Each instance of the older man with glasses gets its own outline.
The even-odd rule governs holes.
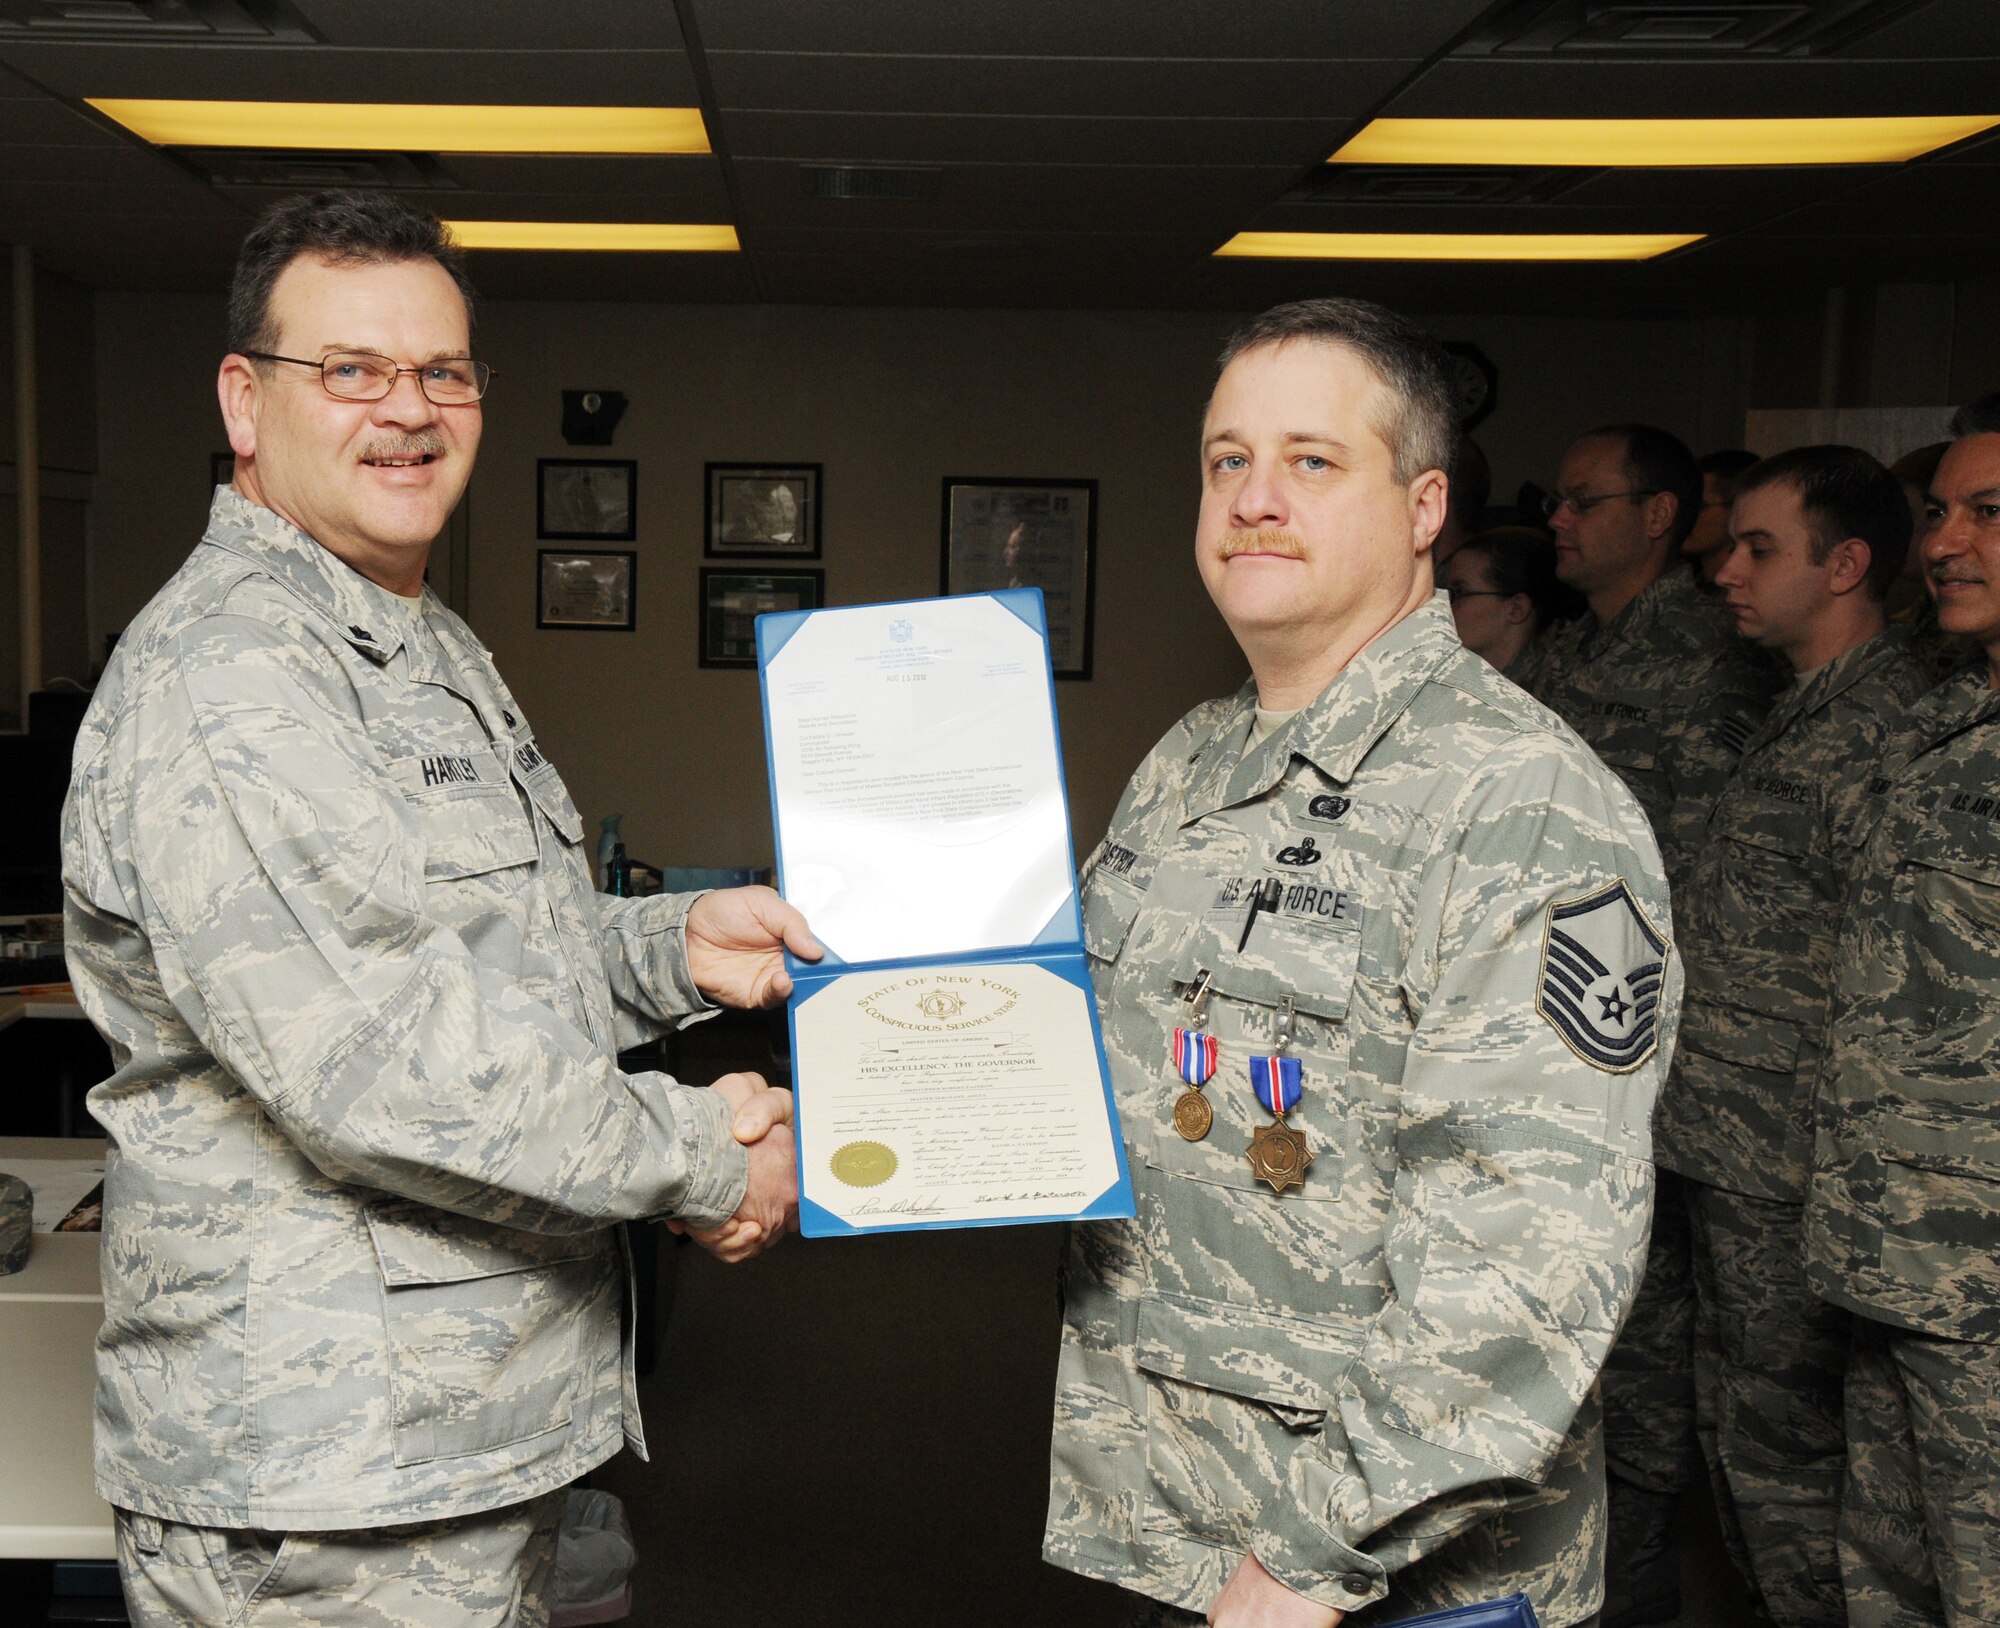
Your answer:
[[[1589,613],[1540,639],[1509,674],[1564,718],[1625,782],[1652,821],[1672,885],[1684,882],[1711,806],[1783,681],[1776,665],[1737,638],[1725,614],[1676,563],[1677,550],[1696,523],[1704,485],[1693,456],[1678,438],[1651,425],[1619,424],[1592,430],[1568,448],[1546,510],[1555,538],[1558,577],[1585,596]],[[1694,1296],[1688,1217],[1678,1179],[1663,1170],[1656,1199],[1653,1236],[1642,1290],[1604,1372],[1605,1432],[1610,1481],[1605,1628],[1667,1622],[1678,1612],[1678,1563],[1671,1544],[1672,1503],[1700,1474],[1693,1373]]]
[[[123,636],[80,732],[64,827],[67,950],[79,997],[120,1064],[90,1100],[108,1135],[95,1484],[117,1511],[119,1558],[134,1624],[545,1624],[562,1488],[641,1436],[622,1310],[631,1274],[617,1223],[665,1217],[735,1259],[777,1240],[796,1214],[789,1095],[739,1073],[704,1091],[617,1067],[616,1054],[721,1002],[762,1005],[787,991],[779,944],[816,954],[802,919],[767,889],[615,901],[592,892],[571,797],[480,641],[424,587],[426,557],[471,474],[490,369],[470,356],[470,286],[439,222],[386,197],[324,193],[280,203],[243,245],[218,389],[236,465],[194,553]]]

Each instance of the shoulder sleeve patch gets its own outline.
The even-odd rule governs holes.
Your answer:
[[[1669,948],[1621,879],[1582,897],[1550,904],[1537,983],[1537,1009],[1578,1056],[1606,1072],[1623,1073],[1638,1069],[1657,1049],[1658,1010]]]

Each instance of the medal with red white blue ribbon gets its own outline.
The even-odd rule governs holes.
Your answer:
[[[1205,1030],[1211,973],[1205,969],[1200,970],[1182,999],[1188,1007],[1187,1026],[1173,1029],[1173,1059],[1177,1072],[1187,1087],[1175,1101],[1172,1117],[1175,1129],[1185,1140],[1198,1141],[1207,1135],[1213,1123],[1213,1110],[1201,1088],[1213,1075],[1219,1062],[1219,1041]]]
[[[1259,1103],[1274,1116],[1274,1124],[1257,1127],[1245,1152],[1254,1174],[1281,1195],[1289,1187],[1302,1185],[1313,1157],[1303,1133],[1287,1124],[1284,1116],[1297,1106],[1303,1095],[1302,1060],[1288,1055],[1295,1020],[1293,999],[1286,997],[1274,1019],[1273,1053],[1249,1058],[1251,1088]]]

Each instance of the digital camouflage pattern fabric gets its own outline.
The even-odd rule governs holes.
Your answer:
[[[641,1435],[619,1311],[627,1274],[616,1221],[667,1213],[712,1226],[739,1203],[747,1168],[721,1100],[655,1075],[621,1076],[614,1054],[703,1006],[685,967],[685,897],[618,901],[591,892],[576,809],[483,646],[430,594],[416,607],[369,583],[272,513],[222,489],[202,544],[122,637],[80,731],[64,821],[67,953],[81,1003],[110,1044],[116,1071],[89,1099],[108,1136],[96,1451],[97,1491],[113,1505],[191,1524],[281,1530],[367,1527],[493,1508],[563,1485]]]
[[[2000,1343],[1959,1341],[1900,1331],[1866,1318],[1857,1318],[1847,1380],[1848,1472],[1840,1526],[1840,1550],[1848,1619],[1853,1628],[1944,1628],[2000,1622],[2000,1483],[1993,1470],[2000,1457]]]
[[[1675,886],[1679,886],[1698,846],[1709,809],[1729,778],[1747,738],[1766,713],[1783,680],[1772,660],[1737,637],[1727,613],[1698,588],[1687,571],[1670,570],[1640,593],[1606,628],[1589,615],[1550,629],[1531,646],[1509,676],[1562,717],[1631,790],[1648,816]]]
[[[551,1614],[556,1551],[565,1493],[558,1490],[522,1504],[473,1516],[363,1530],[289,1533],[198,1528],[121,1510],[117,1515],[117,1539],[129,1621],[138,1628],[322,1628],[330,1622],[354,1628],[547,1628]]]
[[[1652,1188],[1649,1113],[1678,1019],[1680,977],[1657,852],[1636,803],[1554,718],[1459,645],[1442,594],[1369,644],[1317,701],[1246,753],[1255,690],[1196,708],[1145,759],[1086,869],[1083,920],[1138,1197],[1138,1219],[1072,1229],[1045,1555],[1053,1562],[1200,1613],[1248,1548],[1282,1581],[1324,1603],[1384,1620],[1523,1588],[1551,1628],[1588,1618],[1601,1595],[1602,1495],[1593,1382],[1640,1270]],[[1250,1096],[1246,1058],[1265,1051],[1289,1001],[1305,1096],[1289,1117],[1315,1153],[1303,1185],[1279,1196],[1255,1180],[1243,1150],[1270,1116]],[[1207,1087],[1216,1123],[1198,1143],[1175,1134],[1171,1031],[1189,1021],[1183,995],[1207,972],[1221,1065]],[[1591,1033],[1579,1037],[1538,1006],[1557,915],[1605,969],[1580,987]],[[1644,1025],[1652,1028],[1620,1069],[1600,1057]]]
[[[1533,644],[1511,676],[1568,722],[1639,800],[1656,836],[1677,898],[1681,896],[1711,807],[1734,771],[1742,748],[1768,709],[1782,679],[1772,660],[1736,636],[1728,613],[1683,570],[1670,569],[1601,628],[1591,615],[1552,629]],[[1640,1295],[1607,1365],[1603,1388],[1606,1447],[1613,1472],[1644,1489],[1666,1493],[1693,1483],[1699,1473],[1693,1370],[1693,1283],[1683,1196],[1665,1179]],[[1627,1537],[1614,1530],[1614,1566]],[[1635,1531],[1630,1540],[1643,1546],[1653,1539]],[[1627,1509],[1663,1508],[1629,1500]]]
[[[1884,770],[1880,810],[1859,853],[1853,890],[1835,953],[1827,1044],[1815,1095],[1815,1149],[1806,1220],[1806,1245],[1814,1290],[1866,1317],[1957,1341],[2000,1341],[2000,1098],[1994,1091],[1995,1058],[2000,1055],[2000,695],[1975,668],[1933,691],[1915,706]]]
[[[1845,1620],[1836,1538],[1845,1465],[1843,1380],[1852,1321],[1848,1313],[1815,1297],[1807,1287],[1799,1238],[1801,1206],[1686,1182],[1691,1213],[1697,1310],[1694,1337],[1698,1433],[1727,1549],[1776,1628],[1839,1628]]]
[[[1836,1628],[1844,1620],[1835,1543],[1844,1449],[1841,1390],[1849,1319],[1811,1294],[1805,1282],[1801,1230],[1811,1144],[1811,1093],[1826,1014],[1833,950],[1870,789],[1892,734],[1929,683],[1900,629],[1866,641],[1787,689],[1745,747],[1741,763],[1713,810],[1678,911],[1688,976],[1681,1039],[1655,1119],[1658,1162],[1686,1177],[1693,1218],[1697,1430],[1732,1552],[1778,1628]]]
[[[1687,886],[1675,895],[1688,981],[1680,1044],[1656,1114],[1658,1163],[1707,1184],[1767,1199],[1803,1203],[1811,1154],[1811,1097],[1828,1003],[1834,948],[1870,791],[1891,739],[1928,682],[1900,630],[1890,630],[1855,647],[1787,690],[1746,743],[1738,769],[1713,807]]]

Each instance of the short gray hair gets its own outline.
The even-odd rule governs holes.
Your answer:
[[[1238,357],[1250,351],[1295,340],[1308,340],[1342,347],[1359,357],[1389,393],[1390,401],[1384,421],[1371,426],[1391,452],[1394,479],[1405,486],[1433,468],[1449,475],[1459,435],[1459,426],[1441,350],[1429,336],[1400,314],[1366,300],[1331,297],[1294,302],[1276,307],[1238,328],[1226,341],[1219,360],[1218,376]]]

